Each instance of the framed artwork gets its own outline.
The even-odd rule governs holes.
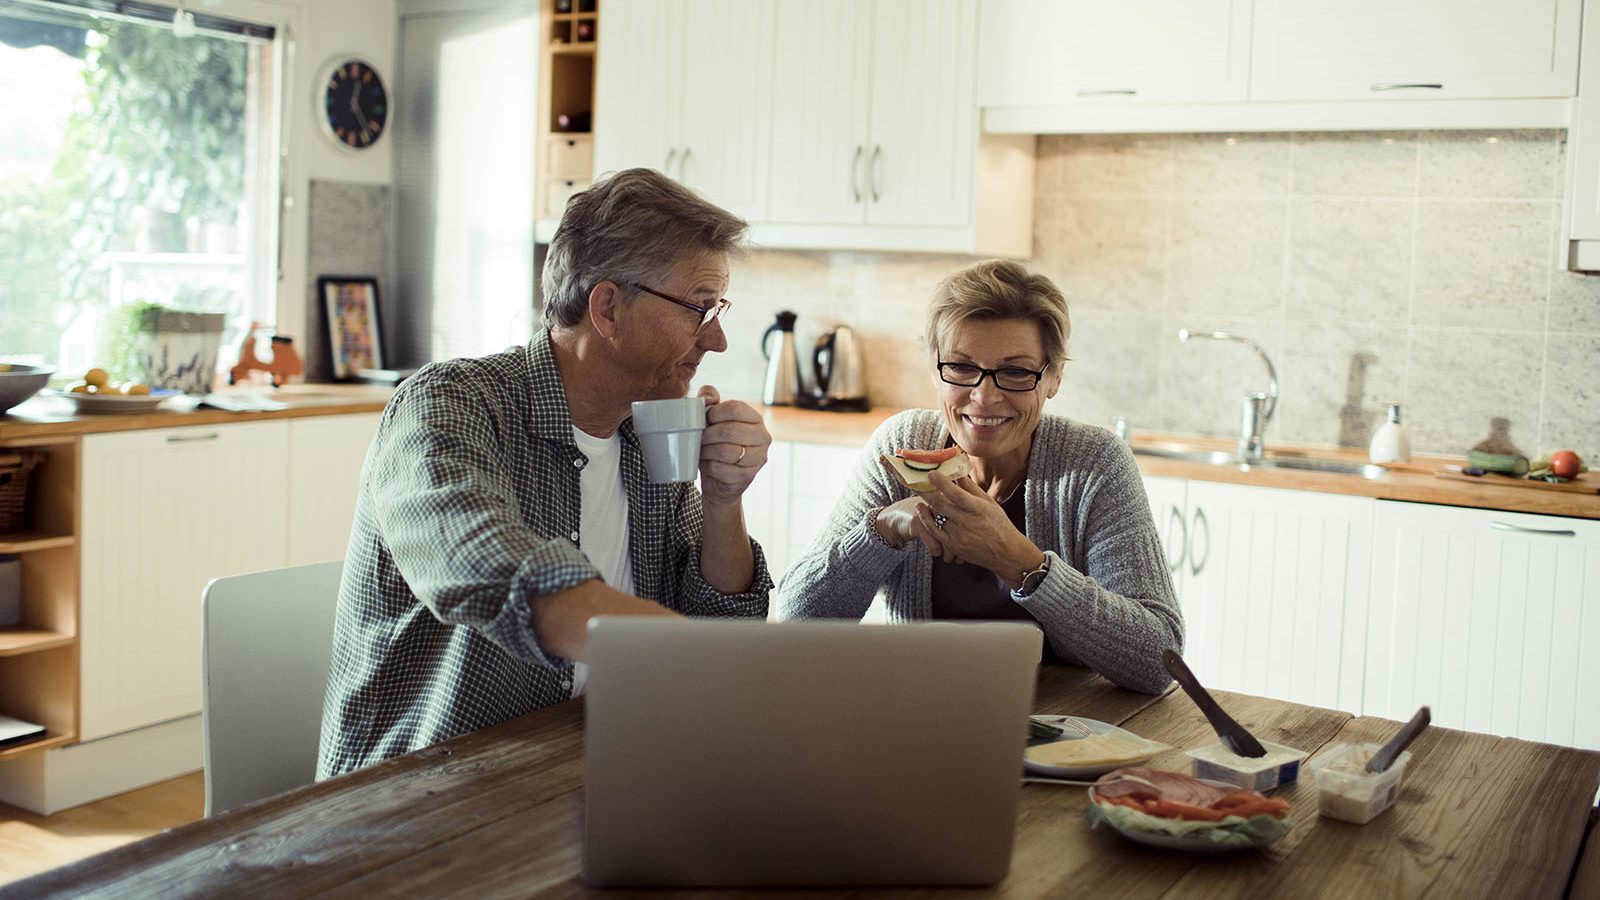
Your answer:
[[[318,289],[324,312],[333,378],[337,381],[354,381],[361,369],[380,369],[385,367],[380,330],[378,288],[376,278],[361,276],[324,276],[318,278]]]

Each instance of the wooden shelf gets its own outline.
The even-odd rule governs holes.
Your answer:
[[[75,536],[68,534],[51,534],[34,530],[0,534],[0,553],[12,554],[69,547],[75,545]]]
[[[76,741],[76,733],[54,733],[47,731],[44,737],[32,741],[3,748],[0,748],[0,760],[8,759],[51,748],[68,745]]]
[[[71,645],[76,639],[74,635],[26,626],[0,627],[0,657],[6,657]]]
[[[556,54],[589,55],[594,55],[597,45],[593,42],[585,42],[583,43],[552,43],[549,48],[551,53]]]

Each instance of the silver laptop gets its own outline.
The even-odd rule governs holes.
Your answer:
[[[591,621],[585,733],[584,879],[601,886],[970,885],[997,883],[1009,870],[1024,744],[1041,648],[1041,631],[1028,624],[929,623],[891,626],[822,621],[775,623],[724,620],[615,617]]]

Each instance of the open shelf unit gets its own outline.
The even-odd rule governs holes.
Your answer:
[[[79,611],[78,582],[79,554],[78,539],[79,445],[77,436],[0,440],[0,450],[27,450],[43,454],[43,460],[30,472],[23,529],[0,534],[0,554],[15,554],[21,562],[21,622],[0,628],[0,714],[45,725],[44,737],[0,749],[0,759],[7,759],[75,742],[78,731],[78,633]]]
[[[538,218],[559,219],[569,196],[587,186],[593,178],[593,107],[597,36],[599,25],[599,0],[544,0],[541,51],[541,76],[537,170],[536,207]]]

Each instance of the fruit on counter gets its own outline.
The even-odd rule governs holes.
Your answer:
[[[1549,465],[1550,473],[1562,478],[1569,479],[1575,478],[1582,469],[1582,460],[1576,453],[1570,450],[1558,450],[1551,454]]]
[[[65,390],[72,393],[100,395],[147,396],[151,393],[150,387],[142,382],[134,381],[112,381],[105,369],[92,368],[85,373],[83,379],[67,385]]]
[[[96,367],[88,370],[85,374],[83,380],[85,383],[98,389],[103,389],[111,382],[107,371],[101,368]]]
[[[121,394],[131,396],[144,396],[150,394],[150,387],[142,383],[131,381],[120,383],[119,391]]]
[[[1505,475],[1518,476],[1526,475],[1530,468],[1528,458],[1518,455],[1493,453],[1471,449],[1468,454],[1468,467],[1480,469]]]

